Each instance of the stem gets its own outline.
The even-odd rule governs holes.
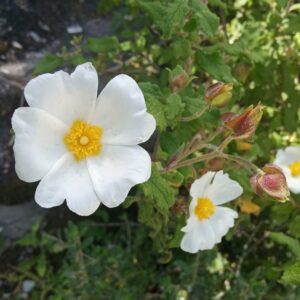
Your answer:
[[[197,277],[198,273],[199,265],[200,252],[199,251],[196,255],[193,270],[191,281],[191,283],[188,288],[188,292],[191,293],[196,282]]]
[[[210,135],[207,139],[203,140],[202,139],[200,134],[196,134],[191,140],[185,147],[182,151],[176,154],[176,158],[171,160],[171,161],[166,168],[167,170],[172,169],[181,161],[185,158],[192,154],[193,152],[198,151],[203,148],[206,148],[212,150],[216,150],[217,146],[208,143],[214,140],[218,135],[224,131],[224,127],[219,127],[215,132]]]
[[[221,155],[220,154],[218,151],[213,151],[213,152],[201,155],[201,156],[190,159],[180,162],[177,164],[171,167],[166,169],[167,172],[174,170],[181,167],[193,165],[195,163],[196,163],[207,160],[214,158]]]
[[[231,135],[227,137],[218,147],[219,152],[223,152],[223,151],[226,147],[233,139],[233,138]]]
[[[152,161],[157,161],[157,156],[160,144],[160,133],[158,133],[156,138],[153,151],[152,156]]]
[[[211,144],[207,144],[210,142],[214,140],[218,135],[224,131],[224,129],[223,127],[219,127],[215,132],[210,135],[207,139],[202,141],[198,144],[197,144],[188,151],[185,156],[181,157],[184,158],[196,151],[197,151],[203,148],[207,148],[210,149],[215,150],[217,147]]]
[[[283,16],[283,18],[287,17],[288,14],[290,9],[294,2],[293,0],[289,0],[285,9]]]
[[[181,116],[180,121],[185,122],[187,122],[200,118],[210,106],[207,104],[205,105],[194,115],[186,117],[182,117]]]
[[[289,199],[291,203],[295,208],[300,209],[300,206],[292,196],[290,194]]]
[[[224,158],[228,160],[233,161],[245,167],[250,170],[252,169],[255,172],[259,173],[263,173],[261,169],[256,166],[256,165],[249,161],[241,157],[223,153],[222,156]]]
[[[236,284],[238,279],[239,278],[242,266],[245,259],[249,254],[252,249],[248,249],[256,235],[261,228],[263,224],[261,221],[260,223],[258,223],[250,236],[245,244],[244,243],[242,255],[240,257],[238,261],[236,270],[235,275],[235,279],[234,284]]]

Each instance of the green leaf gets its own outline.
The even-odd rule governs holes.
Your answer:
[[[185,59],[191,56],[192,54],[192,48],[191,43],[188,39],[181,37],[177,37],[172,44],[173,55],[178,59],[182,58]]]
[[[167,99],[166,115],[167,119],[171,120],[171,121],[173,120],[183,112],[185,106],[184,103],[183,104],[181,98],[179,95],[175,94],[171,94]]]
[[[155,24],[163,31],[165,24],[166,8],[158,1],[143,1],[139,0],[138,2],[144,11],[147,12],[152,19],[154,23]]]
[[[169,245],[170,248],[177,248],[179,247],[184,234],[181,230],[182,226],[183,228],[185,224],[185,222],[184,218],[180,217],[182,218],[178,218],[176,226],[175,233],[172,239],[170,240]]]
[[[175,171],[165,173],[164,175],[163,173],[163,178],[167,180],[167,181],[172,187],[179,188],[182,184],[184,180],[184,176],[179,172],[175,170]]]
[[[221,1],[223,0],[208,0],[209,5],[220,7],[225,10],[227,10],[227,7],[225,3],[223,2]]]
[[[186,15],[189,9],[187,4],[188,0],[176,0],[171,2],[168,6],[164,6],[161,2],[157,1],[139,1],[139,3],[143,9],[147,12],[152,19],[154,23],[162,32],[166,38],[170,38],[172,34],[178,31],[182,26],[184,22],[185,15]]]
[[[146,96],[154,96],[158,98],[159,98],[163,95],[162,94],[160,87],[156,84],[149,82],[142,82],[138,84],[141,89]]]
[[[215,14],[211,12],[208,8],[202,1],[196,0],[192,0],[191,2],[191,6],[195,15],[198,26],[199,29],[203,31],[203,33],[210,37],[214,35],[214,34],[217,30],[219,25],[219,19]]]
[[[33,72],[35,75],[44,73],[53,72],[63,64],[63,58],[60,57],[56,55],[50,54],[48,54],[38,62],[33,71]]]
[[[221,55],[218,53],[210,53],[202,51],[197,51],[196,56],[196,58],[199,68],[208,73],[214,78],[220,81],[227,82],[231,82],[235,81],[235,80],[231,73],[231,69],[225,64],[223,59]]]
[[[300,285],[300,262],[299,260],[297,261],[285,268],[284,272],[281,278],[281,281],[286,284]]]
[[[270,234],[270,238],[277,243],[287,246],[291,252],[295,255],[300,258],[300,242],[297,240],[285,234],[280,232],[276,233],[277,232],[271,232]]]
[[[281,9],[286,7],[288,3],[288,0],[276,0],[276,2],[279,8],[281,8]]]
[[[37,262],[36,268],[37,272],[40,277],[44,277],[45,273],[46,275],[47,266],[47,262],[45,257],[43,254],[39,256]]]
[[[114,36],[110,36],[112,37],[91,38],[88,39],[84,47],[85,49],[90,51],[93,52],[97,52],[95,53],[101,52],[105,53],[118,50],[119,46],[119,42],[117,38]]]
[[[164,130],[167,126],[167,122],[165,112],[165,105],[158,100],[161,99],[162,95],[160,88],[158,85],[148,82],[143,82],[139,84],[139,85],[145,96],[147,108],[148,112],[153,115],[156,120],[157,126],[160,130]]]
[[[174,204],[175,198],[175,194],[174,190],[170,187],[168,183],[161,175],[157,169],[155,165],[153,165],[152,169],[152,173],[150,178],[148,182],[144,183],[143,186],[142,186],[146,197],[147,197],[152,200],[159,209],[163,210],[167,210]]]
[[[290,221],[288,225],[289,229],[289,230],[294,237],[299,238],[300,238],[300,230],[299,232],[300,224],[300,215],[299,215],[294,216]]]
[[[166,37],[168,38],[173,34],[178,31],[178,29],[182,28],[182,26],[184,22],[185,15],[186,15],[189,9],[187,4],[187,0],[176,0],[172,2],[171,2],[168,7],[166,11],[167,13],[164,17],[164,21],[163,30]]]
[[[149,95],[146,99],[147,109],[149,113],[153,115],[156,121],[157,126],[160,130],[164,130],[167,126],[167,122],[165,114],[165,105],[163,105],[160,101],[153,97],[149,97]]]

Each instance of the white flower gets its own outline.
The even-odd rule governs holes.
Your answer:
[[[216,243],[220,242],[222,238],[234,224],[234,219],[238,217],[238,213],[230,208],[219,206],[238,197],[242,194],[243,190],[239,183],[229,178],[228,174],[224,174],[222,170],[218,172],[208,172],[192,184],[190,191],[192,198],[189,209],[190,216],[185,227],[181,228],[185,234],[181,242],[181,249],[187,252],[194,253],[198,252],[200,250],[212,249]]]
[[[278,150],[274,163],[280,167],[286,177],[287,183],[290,190],[292,192],[297,194],[300,193],[300,146],[291,146],[284,149],[282,149]]]
[[[33,182],[41,180],[36,190],[35,199],[40,206],[47,208],[60,205],[66,200],[69,209],[80,215],[90,215],[98,208],[101,202],[106,206],[111,208],[120,205],[125,199],[130,189],[135,185],[147,181],[151,173],[151,160],[147,152],[137,145],[148,140],[154,131],[156,124],[155,119],[147,112],[144,97],[136,82],[127,75],[118,75],[109,82],[97,98],[98,80],[97,74],[93,66],[89,62],[78,66],[71,75],[62,71],[51,74],[44,74],[35,78],[28,83],[24,90],[25,97],[30,107],[19,108],[13,113],[12,124],[15,135],[14,149],[16,165],[16,171],[20,179],[27,182]]]

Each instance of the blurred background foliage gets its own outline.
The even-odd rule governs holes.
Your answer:
[[[300,4],[284,0],[236,0],[230,1],[168,0],[101,0],[97,6],[97,14],[112,17],[113,34],[109,36],[84,38],[78,34],[57,53],[48,54],[37,64],[34,71],[35,75],[63,68],[70,69],[86,60],[94,63],[103,81],[119,73],[126,73],[137,80],[145,95],[148,109],[156,117],[158,129],[152,144],[145,146],[151,151],[154,162],[150,181],[134,189],[122,207],[112,211],[102,207],[91,217],[82,219],[76,218],[60,226],[48,227],[43,222],[35,225],[33,229],[17,243],[17,248],[22,254],[22,261],[14,266],[8,266],[1,274],[3,296],[7,299],[92,299],[262,299],[300,299],[300,198],[293,194],[292,201],[283,204],[259,199],[250,190],[248,172],[242,168],[222,161],[197,164],[194,168],[185,167],[170,173],[160,173],[159,169],[200,129],[204,135],[215,130],[219,125],[220,113],[231,110],[236,112],[260,101],[264,106],[264,117],[251,143],[239,142],[229,145],[228,153],[241,155],[260,166],[273,160],[276,149],[291,145],[299,145],[299,129],[300,85],[299,81],[300,17]],[[178,247],[181,237],[180,229],[185,221],[189,200],[188,187],[197,175],[221,166],[243,185],[245,194],[232,205],[241,214],[235,227],[214,250],[192,255],[182,252]],[[234,84],[232,101],[223,109],[211,109],[200,118],[190,122],[180,122],[180,118],[191,116],[205,104],[204,98],[205,88],[215,80]],[[23,291],[26,281],[34,284],[28,295]]]

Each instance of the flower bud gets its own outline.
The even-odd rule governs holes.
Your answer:
[[[178,91],[184,88],[188,83],[189,79],[188,75],[185,71],[181,71],[183,72],[175,76],[169,80],[170,88],[173,93]]]
[[[268,196],[277,200],[284,202],[288,199],[289,195],[289,191],[284,173],[278,166],[272,164],[268,164],[264,166],[262,174],[257,174],[253,175],[250,179],[250,183],[254,192],[260,196]]]
[[[227,84],[221,83],[223,82],[219,82],[217,83],[212,85],[207,88],[205,95],[205,99],[207,103],[214,107],[218,107],[221,108],[227,105],[230,100],[232,96],[232,92],[231,91],[233,87],[232,83]]]
[[[233,73],[236,78],[243,83],[245,83],[249,75],[250,71],[250,66],[248,64],[240,63],[234,68]]]
[[[223,115],[222,118],[223,121],[225,126],[233,131],[236,139],[248,139],[252,137],[261,119],[263,114],[262,110],[262,106],[259,104],[255,107],[251,106],[246,109],[243,113],[239,114],[228,113]]]
[[[214,172],[224,169],[224,160],[221,158],[214,158],[208,161],[206,161],[206,165],[209,171],[214,171]]]

